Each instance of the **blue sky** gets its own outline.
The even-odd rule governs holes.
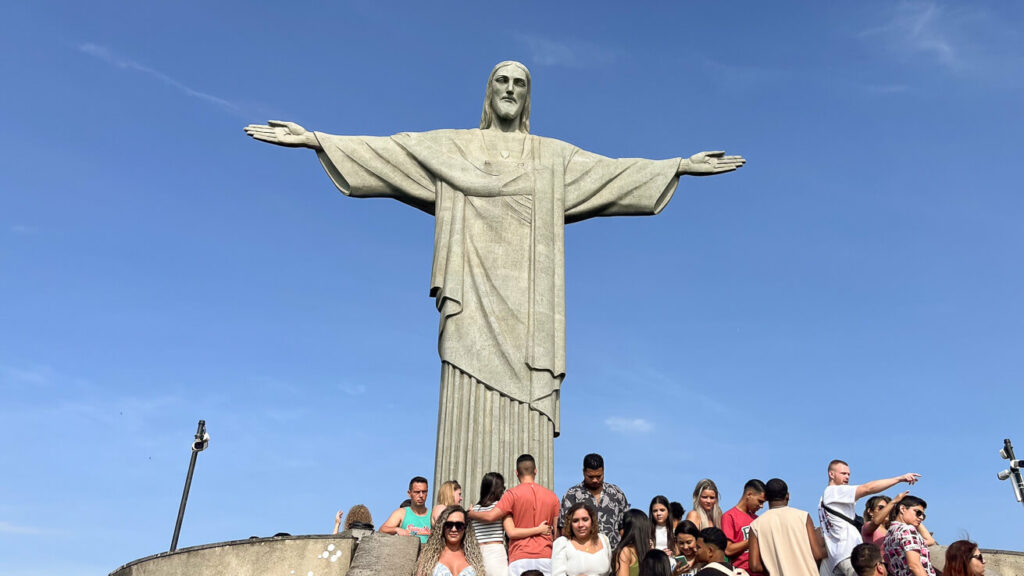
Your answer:
[[[1024,231],[1018,166],[1024,122],[1024,7],[1002,2],[698,3],[517,3],[513,5],[359,2],[35,3],[6,5],[0,98],[4,124],[0,200],[0,422],[4,471],[0,478],[0,574],[100,574],[169,546],[196,421],[205,417],[213,441],[199,461],[179,546],[265,535],[329,532],[335,509],[365,502],[379,524],[402,499],[409,476],[432,473],[437,397],[436,313],[427,295],[433,234],[430,216],[391,201],[346,199],[333,188],[311,152],[263,146],[243,135],[244,124],[285,118],[328,133],[369,134],[476,126],[487,72],[500,59],[521,59],[534,73],[532,130],[608,156],[664,158],[717,149],[745,155],[749,164],[735,175],[685,181],[659,217],[587,221],[567,228],[568,376],[563,389],[563,436],[556,441],[556,492],[579,481],[581,457],[592,450],[605,454],[608,476],[642,509],[659,492],[686,504],[698,478],[714,477],[731,507],[748,477],[786,479],[796,507],[814,508],[833,456],[851,461],[854,483],[914,471],[924,475],[914,492],[929,501],[929,524],[941,543],[969,535],[984,547],[1021,549],[1024,511],[996,475],[1004,436],[1024,445],[1019,409],[1024,378]]]

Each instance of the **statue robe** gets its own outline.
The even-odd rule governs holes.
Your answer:
[[[520,453],[533,453],[539,463],[542,484],[552,486],[552,439],[559,433],[559,389],[565,374],[564,224],[599,216],[656,214],[668,203],[676,187],[679,160],[609,159],[556,140],[526,134],[521,156],[487,149],[481,129],[398,134],[390,137],[337,136],[316,132],[322,150],[317,154],[329,176],[342,193],[356,197],[391,197],[435,216],[434,256],[430,292],[440,313],[439,352],[443,364],[435,487],[445,480],[458,479],[469,497],[485,471],[498,470],[510,479],[511,465]]]

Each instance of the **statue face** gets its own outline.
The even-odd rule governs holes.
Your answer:
[[[496,115],[505,120],[511,120],[520,116],[526,101],[528,90],[528,84],[526,72],[516,65],[506,65],[496,71],[492,80],[492,86],[491,107]]]

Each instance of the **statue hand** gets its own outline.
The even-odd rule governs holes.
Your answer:
[[[733,171],[745,165],[745,159],[739,155],[726,156],[724,151],[706,151],[695,154],[688,159],[684,159],[680,162],[679,175],[686,174],[700,176],[712,175]]]
[[[270,120],[266,125],[251,124],[245,127],[244,131],[250,136],[258,140],[286,147],[303,147],[315,149],[321,148],[314,134],[308,131],[298,124],[291,122]]]

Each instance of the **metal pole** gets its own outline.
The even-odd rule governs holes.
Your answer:
[[[176,550],[184,514],[198,453],[204,449],[205,425],[205,420],[200,420],[196,434],[196,439],[192,446],[191,458],[180,504],[173,535],[169,551],[172,552]]]

